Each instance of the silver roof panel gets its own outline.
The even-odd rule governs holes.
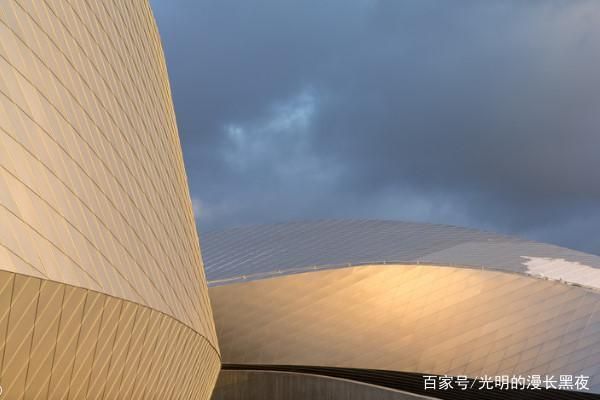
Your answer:
[[[234,281],[259,279],[276,275],[296,273],[314,269],[334,268],[364,264],[413,264],[417,263],[503,270],[509,272],[523,273],[600,289],[600,257],[560,247],[497,234],[452,226],[392,221],[370,220],[325,220],[310,222],[300,222],[251,226],[201,234],[202,252],[209,284],[216,285]]]

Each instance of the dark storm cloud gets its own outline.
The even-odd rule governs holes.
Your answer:
[[[189,178],[202,230],[242,224],[306,218],[388,218],[459,224],[513,233],[600,253],[600,131],[600,3],[593,1],[352,1],[152,1],[165,48]]]

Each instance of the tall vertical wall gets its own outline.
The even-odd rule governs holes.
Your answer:
[[[220,365],[215,333],[162,49],[153,16],[147,1],[53,0],[2,0],[0,6],[0,384],[8,398],[84,398],[209,397]]]

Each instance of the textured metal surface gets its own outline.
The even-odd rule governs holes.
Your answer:
[[[211,340],[215,340],[198,242],[161,45],[153,16],[146,1],[7,0],[0,2],[0,225],[0,268],[80,286],[144,304],[168,314],[193,327]]]
[[[0,343],[3,347],[0,383],[4,389],[3,398],[57,398],[165,398],[190,389],[183,397],[208,398],[219,369],[216,337],[161,44],[150,6],[146,0],[120,1],[70,0],[0,0],[0,270],[34,277],[12,290],[4,271],[0,285],[8,293],[0,306]],[[118,310],[133,309],[148,306],[148,328],[122,332],[125,336],[118,340],[121,317]],[[143,361],[139,368],[129,365],[120,350],[113,353],[114,346],[138,342],[145,337],[158,338],[158,347],[136,348]],[[84,295],[70,308],[55,302],[63,284]],[[135,385],[122,396],[115,385],[124,370],[123,384]],[[64,331],[56,337],[59,324],[67,324]],[[162,328],[151,321],[154,317],[165,324]],[[184,377],[195,380],[184,384]]]
[[[223,363],[333,366],[474,377],[504,375],[588,375],[593,392],[600,393],[600,292],[593,290],[519,274],[477,269],[414,265],[374,265],[323,270],[209,287]]]
[[[600,257],[546,244],[484,232],[450,226],[387,221],[365,220],[337,221],[333,220],[252,226],[202,234],[201,238],[209,285],[217,285],[233,281],[251,280],[314,269],[333,268],[363,264],[396,263],[418,263],[494,269],[538,275],[588,286],[600,288]]]
[[[275,400],[279,399],[292,400],[305,400],[309,399],[332,400],[340,399],[349,400],[426,400],[434,398],[407,393],[350,380],[307,373],[293,373],[278,371],[241,370],[222,370],[213,393],[212,400]]]
[[[144,306],[97,292],[60,283],[0,270],[0,373],[3,399],[188,399],[209,398],[220,367],[220,362],[217,351],[202,335],[168,315]]]

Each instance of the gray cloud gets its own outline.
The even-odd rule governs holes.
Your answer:
[[[387,218],[458,224],[521,235],[600,253],[600,156],[600,4],[594,1],[378,1],[374,0],[340,1],[171,1],[152,1],[165,47],[186,163],[201,230],[251,223],[310,218]]]

